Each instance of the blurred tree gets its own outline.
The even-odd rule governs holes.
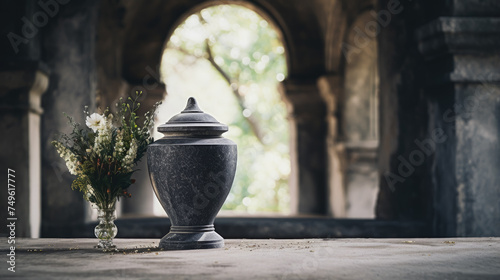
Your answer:
[[[162,68],[166,84],[175,83],[180,79],[194,79],[198,73],[205,76],[195,80],[207,80],[214,85],[224,80],[231,93],[232,99],[239,109],[237,114],[227,110],[230,120],[230,138],[238,144],[239,156],[238,168],[233,188],[223,208],[227,210],[287,212],[290,208],[288,180],[290,169],[288,139],[289,135],[285,104],[281,101],[277,84],[284,79],[286,74],[286,62],[283,45],[277,32],[268,22],[256,13],[246,8],[235,5],[220,5],[207,8],[189,17],[175,30],[166,47]],[[224,95],[217,92],[216,86],[203,84],[199,90],[210,96],[213,102],[220,102]],[[170,89],[169,94],[174,94]],[[207,61],[211,67],[207,67]]]

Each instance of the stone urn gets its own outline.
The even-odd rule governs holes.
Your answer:
[[[215,230],[213,225],[215,218],[231,189],[237,165],[237,147],[235,143],[220,136],[229,129],[226,125],[219,123],[214,117],[201,111],[197,104],[195,99],[191,97],[188,101],[185,110],[173,117],[166,123],[157,128],[165,136],[151,144],[148,148],[148,169],[153,188],[156,195],[171,221],[170,232],[161,239],[159,247],[170,250],[220,248],[224,246],[224,240]]]

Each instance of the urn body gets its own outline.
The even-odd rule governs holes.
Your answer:
[[[156,195],[171,221],[171,230],[160,242],[160,248],[173,250],[178,249],[198,249],[223,247],[224,243],[223,238],[215,232],[213,224],[216,216],[230,191],[233,181],[237,163],[237,147],[235,143],[220,136],[228,127],[217,122],[209,115],[203,113],[197,108],[196,101],[191,98],[185,110],[164,125],[157,129],[166,135],[152,144],[148,147],[148,168],[153,188]]]

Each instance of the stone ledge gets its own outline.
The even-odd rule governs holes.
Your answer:
[[[330,238],[334,237],[355,238],[367,238],[386,237],[390,238],[425,237],[430,236],[429,229],[424,222],[414,221],[389,221],[369,219],[338,219],[323,217],[217,217],[215,223],[216,231],[225,238],[246,238],[250,239],[281,238]],[[170,221],[167,217],[130,217],[128,218],[119,218],[115,223],[118,227],[118,238],[161,238],[169,231]],[[84,225],[69,225],[65,227],[46,226],[42,232],[51,232],[50,236],[45,235],[44,237],[84,237],[93,238],[93,230],[98,222],[89,222]]]
[[[340,219],[312,217],[220,217],[215,220],[216,231],[225,238],[246,238],[250,239],[281,238],[300,238],[365,237],[423,237],[428,236],[424,222],[416,222],[388,221],[365,219]],[[170,221],[168,218],[154,217],[150,218],[123,218],[116,221],[119,232],[117,237],[135,238],[139,237],[156,238],[160,238],[167,233],[170,226]],[[87,237],[93,237],[93,228],[97,223],[89,223],[84,231]]]

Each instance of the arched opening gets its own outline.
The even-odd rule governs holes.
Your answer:
[[[286,107],[278,90],[278,84],[287,77],[287,59],[279,30],[256,9],[238,5],[214,5],[199,8],[190,13],[176,28],[165,45],[160,70],[162,80],[167,86],[167,95],[159,111],[157,124],[164,123],[183,108],[188,97],[195,96],[203,110],[229,126],[229,132],[224,135],[238,144],[238,167],[233,187],[223,207],[223,212],[253,213],[262,212],[287,213],[290,211],[290,194],[288,180],[290,175],[289,130]],[[165,213],[155,199],[155,215],[161,215]],[[163,136],[158,134],[155,138]]]

